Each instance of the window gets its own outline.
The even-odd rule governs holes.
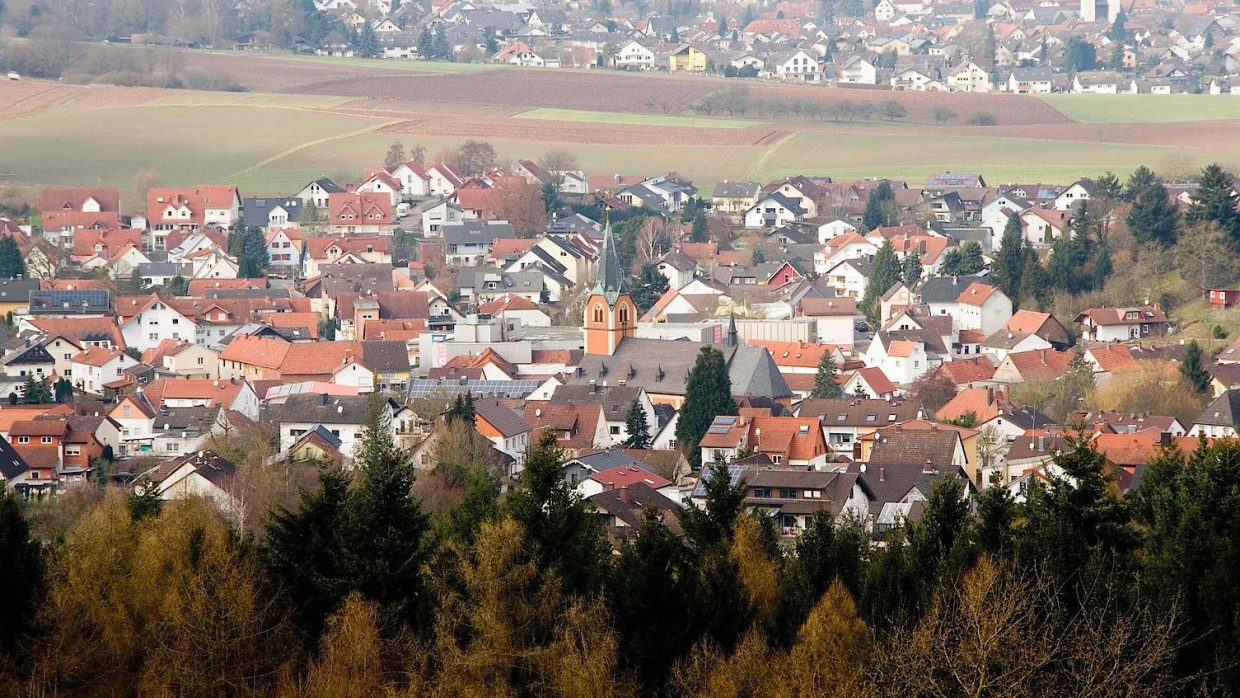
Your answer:
[[[18,443],[24,444],[29,443],[29,437],[27,436],[19,436],[18,439]]]
[[[755,488],[753,497],[758,498],[771,498],[771,490],[768,488]]]
[[[166,450],[170,452],[178,452],[180,449],[180,444],[175,442],[168,442]]]
[[[153,332],[154,333],[149,333],[149,340],[155,341],[158,340],[159,335],[158,334]]]
[[[596,304],[594,308],[593,317],[593,321],[596,323],[603,323],[603,308],[601,304]]]
[[[778,464],[782,463],[782,456],[780,455],[775,455],[772,457],[773,463]]]
[[[796,491],[797,490],[793,489],[784,488],[780,490],[780,499],[796,499]]]
[[[609,431],[611,435],[615,436],[620,434],[620,430],[619,426],[614,426],[614,425],[609,427]]]
[[[198,357],[197,362],[198,365],[203,365],[204,363],[204,358],[202,357]]]
[[[41,443],[44,444],[50,444],[53,442],[53,438],[50,436],[42,436],[41,439]]]

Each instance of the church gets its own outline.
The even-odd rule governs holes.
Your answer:
[[[654,403],[670,404],[678,410],[683,402],[688,375],[704,347],[713,347],[722,353],[729,371],[733,396],[739,398],[764,398],[788,406],[793,395],[767,348],[740,343],[734,321],[730,325],[722,344],[636,337],[636,307],[629,293],[627,278],[616,253],[614,239],[608,225],[600,249],[597,280],[586,303],[584,315],[585,357],[567,383],[642,387]]]

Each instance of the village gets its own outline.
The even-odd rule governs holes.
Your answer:
[[[488,441],[505,483],[519,482],[528,448],[549,431],[563,452],[563,474],[609,529],[624,535],[651,502],[672,514],[703,492],[699,476],[717,462],[746,484],[746,505],[775,517],[782,535],[792,540],[820,510],[864,520],[876,531],[917,517],[933,483],[946,474],[971,493],[1000,486],[1019,499],[1033,482],[1058,475],[1052,460],[1065,439],[1088,435],[1124,490],[1139,484],[1147,462],[1169,446],[1192,450],[1198,440],[1237,436],[1240,342],[1204,357],[1196,342],[1175,341],[1176,325],[1155,299],[1144,298],[1057,318],[1003,271],[1012,253],[1048,267],[1093,236],[1095,273],[1107,241],[1088,205],[1124,196],[1117,181],[989,185],[981,174],[942,173],[916,183],[800,176],[772,182],[722,182],[708,195],[674,173],[646,177],[598,176],[523,160],[467,177],[456,164],[407,161],[394,143],[386,165],[349,184],[320,177],[284,197],[248,198],[233,185],[149,189],[144,202],[123,200],[116,188],[45,188],[29,219],[0,218],[22,270],[0,283],[8,325],[0,404],[0,477],[25,500],[47,500],[91,483],[154,487],[164,499],[205,494],[239,522],[248,517],[254,476],[219,454],[244,434],[263,433],[261,463],[350,465],[371,394],[386,396],[391,433],[419,469],[430,470],[452,400],[471,401],[476,431]],[[1200,411],[1102,409],[1087,400],[1108,385],[1144,380],[1164,366],[1198,381]],[[722,360],[737,409],[712,414],[696,432],[678,418],[697,399],[691,387],[708,354]],[[1201,185],[1147,182],[1173,217],[1203,196]],[[1219,287],[1208,291],[1210,305],[1225,310],[1240,300],[1240,291]],[[551,153],[543,161],[571,165],[571,158]]]
[[[544,68],[613,68],[622,70],[683,72],[891,89],[895,91],[1125,94],[1234,93],[1240,50],[1236,16],[1225,7],[1189,2],[1167,6],[1138,2],[981,2],[941,3],[883,0],[875,4],[850,2],[780,2],[764,9],[748,4],[715,4],[696,15],[668,15],[619,6],[611,14],[596,4],[562,7],[518,3],[481,5],[468,2],[392,3],[388,0],[316,0],[319,13],[337,29],[325,33],[322,45],[283,46],[324,55],[485,62]],[[268,31],[237,34],[237,50],[269,50],[278,43]]]

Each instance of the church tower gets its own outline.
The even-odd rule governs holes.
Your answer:
[[[597,266],[597,279],[586,304],[584,313],[585,353],[599,355],[612,355],[623,338],[633,336],[636,322],[636,308],[628,292],[626,276],[622,271],[616,251],[609,223],[605,229]]]

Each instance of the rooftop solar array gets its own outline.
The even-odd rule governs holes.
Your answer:
[[[438,379],[417,379],[410,382],[408,394],[409,399],[424,398],[437,393],[453,395],[467,391],[476,397],[497,396],[507,398],[525,398],[541,385],[541,381],[531,380],[468,380]]]

